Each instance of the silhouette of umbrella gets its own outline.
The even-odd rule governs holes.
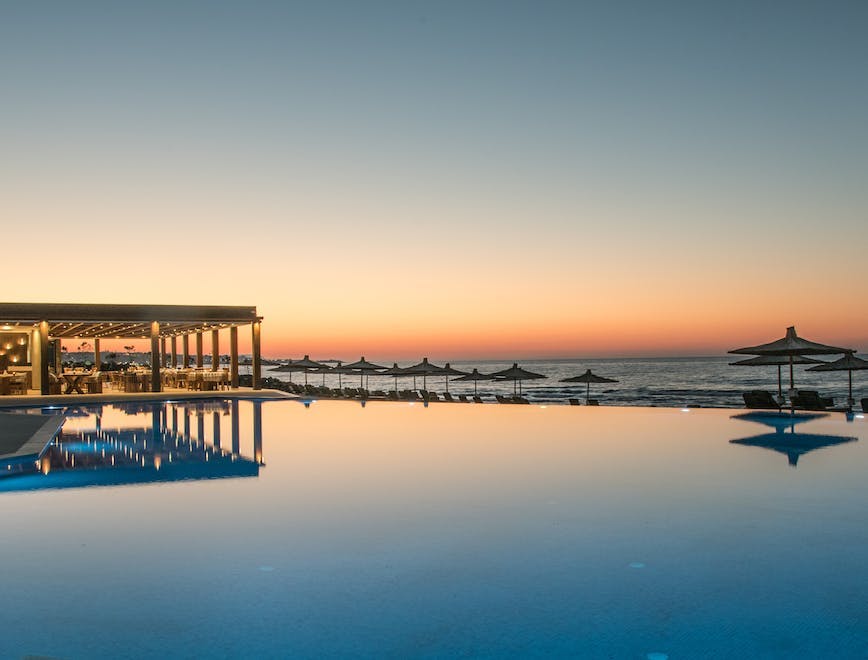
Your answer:
[[[591,383],[614,383],[618,382],[617,380],[603,377],[593,374],[589,368],[584,374],[563,379],[559,382],[576,383],[586,383],[586,404],[589,400],[589,391]]]
[[[360,388],[363,388],[363,378],[373,372],[378,372],[386,369],[386,367],[369,362],[362,356],[359,361],[346,365],[344,365],[345,373],[355,372],[359,372],[360,378]]]
[[[393,366],[379,373],[378,375],[386,376],[390,376],[394,377],[395,381],[395,390],[398,391],[398,377],[408,375],[405,369],[398,366],[397,363],[393,363]]]
[[[304,372],[305,376],[305,385],[309,384],[307,375],[310,370],[322,368],[326,366],[310,359],[309,355],[305,355],[302,359],[293,361],[286,365],[288,372],[299,371]],[[290,376],[290,383],[291,381],[291,374]]]
[[[790,357],[786,356],[768,355],[762,355],[760,356],[746,359],[730,363],[730,366],[777,366],[778,378],[779,399],[783,399],[782,388],[782,380],[781,367],[789,363]],[[793,364],[825,364],[821,361],[799,355],[797,356],[792,356]]]
[[[855,370],[864,370],[868,369],[868,361],[862,359],[857,357],[851,352],[847,352],[843,357],[832,362],[819,364],[808,369],[808,371],[826,372],[833,371],[848,371],[848,408],[852,407],[854,403],[852,391],[852,372]]]
[[[521,384],[523,380],[544,379],[548,376],[528,371],[518,366],[518,363],[513,363],[512,367],[493,373],[492,376],[497,380],[511,380],[514,384],[514,395],[516,392],[516,384],[518,384],[518,394],[521,394]]]
[[[428,358],[424,357],[422,362],[407,368],[406,369],[406,374],[415,376],[420,375],[423,377],[423,389],[427,389],[427,375],[443,374],[443,368],[432,364],[428,362]]]
[[[448,394],[449,390],[448,386],[449,382],[449,376],[451,375],[462,376],[467,374],[467,372],[462,371],[452,368],[449,363],[446,363],[441,372],[445,377],[445,390]]]
[[[794,389],[793,378],[793,357],[808,355],[823,355],[847,353],[853,350],[821,344],[801,338],[796,333],[795,328],[792,326],[787,328],[786,334],[784,338],[765,344],[737,349],[728,352],[732,354],[740,354],[766,356],[786,356],[791,358],[788,362],[790,369],[790,390]]]
[[[455,382],[461,381],[462,382],[474,381],[474,395],[478,395],[477,388],[477,382],[481,380],[490,380],[494,379],[494,375],[490,375],[479,373],[476,367],[470,373],[454,379]]]

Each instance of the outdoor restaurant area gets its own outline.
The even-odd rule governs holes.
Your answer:
[[[238,389],[240,384],[238,341],[239,328],[250,327],[251,337],[248,384],[254,390],[261,389],[261,318],[254,307],[159,305],[112,305],[0,303],[0,396],[40,396],[101,394],[106,393],[205,392]],[[122,369],[103,370],[101,340],[150,339],[150,365],[127,365]],[[63,366],[64,340],[87,340],[93,355],[91,368]],[[221,365],[221,338],[228,339],[228,365]],[[210,337],[210,360],[207,366],[203,338]]]

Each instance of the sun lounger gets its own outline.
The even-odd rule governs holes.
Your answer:
[[[500,395],[495,395],[495,398],[498,403],[504,404],[511,403],[511,402],[507,397]]]
[[[466,395],[462,394],[460,395],[458,395],[459,401],[465,403],[470,403],[470,401],[467,397]]]
[[[430,402],[432,401],[436,402],[441,400],[436,392],[428,392],[426,397],[425,400]]]
[[[444,393],[442,396],[444,401],[454,403],[455,401],[453,397],[452,397],[450,393]]]
[[[868,412],[868,398],[865,398],[861,399],[861,404],[863,412]]]
[[[480,404],[484,402],[483,401],[478,395],[474,395],[472,398],[472,402]]]
[[[521,396],[513,396],[510,401],[511,403],[529,405],[529,400]]]
[[[581,405],[581,403],[579,399],[575,398],[569,398],[568,400],[570,405],[577,406]]]
[[[770,392],[762,390],[752,390],[742,394],[746,409],[770,409],[779,410],[780,406]]]
[[[806,410],[825,410],[833,406],[833,399],[826,397],[820,397],[818,391],[804,390],[797,390],[795,396],[791,396],[791,403],[794,408],[798,408]]]
[[[396,401],[400,399],[400,397],[398,391],[394,390],[390,390],[388,393],[388,397],[390,400],[394,400]]]
[[[596,399],[588,399],[586,405],[591,406],[599,406],[599,401]]]

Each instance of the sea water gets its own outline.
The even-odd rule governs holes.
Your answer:
[[[524,381],[520,389],[529,400],[541,403],[566,403],[569,398],[585,399],[588,390],[584,384],[562,383],[561,379],[582,374],[587,369],[600,376],[616,379],[618,383],[590,385],[590,397],[598,399],[601,405],[739,407],[743,406],[742,392],[763,388],[777,395],[777,367],[735,367],[728,364],[744,357],[735,355],[722,357],[604,359],[564,360],[527,360],[519,363],[522,368],[548,377],[544,379]],[[847,372],[809,372],[805,366],[795,366],[794,371],[796,388],[818,390],[822,395],[834,397],[837,404],[847,403]],[[478,381],[478,394],[489,400],[496,394],[507,395],[518,391],[518,383],[509,382]],[[513,362],[493,361],[451,362],[451,367],[470,372],[475,366],[482,373],[491,373],[511,366]],[[385,391],[396,388],[396,380],[390,377],[372,376],[365,380],[369,389]],[[275,372],[267,366],[262,375],[303,384],[306,376],[302,373]],[[306,377],[311,384],[338,387],[338,376],[310,374]],[[868,394],[868,381],[857,372],[854,376],[854,396],[857,401]],[[450,393],[473,395],[474,383],[457,382],[450,378],[448,389]],[[427,389],[442,393],[447,387],[444,377],[432,376],[424,380]],[[339,383],[345,387],[359,387],[360,377],[343,375]],[[397,389],[411,389],[414,383],[413,377],[400,377],[397,381]],[[782,367],[783,393],[789,389],[789,367]],[[423,387],[423,377],[416,377],[415,387]],[[412,362],[398,362],[399,366],[409,366]]]

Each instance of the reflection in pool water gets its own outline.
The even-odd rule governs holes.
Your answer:
[[[67,421],[57,459],[43,479],[92,471],[163,474],[171,463],[203,472],[177,481],[116,480],[112,487],[15,491],[0,494],[1,609],[4,626],[1,656],[105,657],[546,656],[638,658],[655,657],[864,657],[868,642],[868,570],[864,561],[867,443],[853,441],[815,452],[794,471],[776,454],[732,445],[748,426],[729,411],[518,406],[420,405],[323,401],[307,407],[297,402],[214,402],[88,409]],[[865,439],[866,421],[829,415],[799,422],[799,434]],[[258,472],[255,478],[207,478],[213,461],[232,466],[232,458]],[[267,467],[261,467],[263,442],[267,450]]]
[[[785,454],[791,467],[797,467],[799,458],[806,453],[825,447],[829,447],[859,440],[855,437],[824,434],[812,434],[795,432],[797,425],[828,416],[824,414],[773,412],[753,412],[735,415],[732,418],[752,422],[775,428],[774,432],[762,434],[746,438],[732,439],[730,443],[765,448]],[[848,417],[849,422],[854,418]]]
[[[0,492],[94,486],[125,485],[154,482],[258,476],[262,455],[261,402],[254,402],[253,425],[253,459],[241,456],[238,401],[219,400],[172,403],[115,403],[110,406],[130,419],[114,427],[102,424],[106,406],[67,409],[63,413],[69,418],[88,418],[86,423],[68,423],[37,463],[0,480]],[[222,447],[221,416],[231,416],[230,437],[231,449]],[[206,442],[205,424],[211,424],[210,442]],[[195,432],[190,428],[193,416],[196,424]]]

